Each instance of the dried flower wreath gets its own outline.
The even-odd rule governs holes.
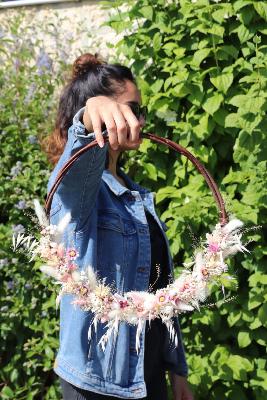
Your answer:
[[[104,352],[107,341],[113,335],[118,333],[119,323],[123,321],[137,326],[136,335],[136,349],[138,353],[140,345],[140,334],[146,321],[161,318],[168,330],[172,341],[178,346],[177,337],[173,325],[172,317],[182,312],[191,311],[199,308],[200,304],[208,297],[210,284],[215,284],[223,286],[222,279],[234,279],[228,272],[228,265],[224,262],[226,258],[238,252],[248,251],[242,244],[241,240],[243,223],[235,218],[223,226],[218,223],[212,232],[207,235],[200,248],[196,253],[191,263],[187,264],[179,277],[166,287],[153,293],[142,291],[132,291],[125,293],[114,293],[104,280],[98,279],[97,275],[90,266],[81,271],[75,261],[79,255],[76,248],[65,248],[62,241],[63,233],[69,222],[71,217],[69,213],[62,218],[58,225],[50,225],[45,212],[37,200],[34,200],[35,210],[42,228],[40,237],[37,241],[33,236],[22,234],[13,237],[13,246],[15,251],[22,246],[27,249],[31,259],[38,259],[45,263],[41,268],[42,272],[54,278],[61,287],[57,300],[57,307],[63,294],[74,294],[73,304],[78,305],[82,310],[93,312],[94,317],[88,333],[89,340],[91,338],[91,326],[97,327],[97,322],[107,323],[107,330],[99,342]]]
[[[223,282],[234,279],[228,272],[228,265],[224,262],[226,258],[239,252],[248,251],[241,241],[243,223],[237,219],[228,220],[222,197],[212,177],[203,165],[184,147],[168,139],[149,133],[142,133],[141,136],[157,143],[166,145],[171,149],[187,157],[204,177],[212,193],[220,211],[220,221],[211,233],[207,234],[205,239],[195,253],[192,262],[186,265],[179,277],[166,287],[153,293],[142,291],[132,291],[125,293],[115,293],[104,279],[100,280],[92,267],[80,268],[75,261],[79,255],[76,248],[65,248],[63,240],[63,234],[71,218],[69,213],[64,216],[57,226],[49,224],[48,217],[53,196],[63,177],[79,157],[90,148],[97,145],[97,141],[93,140],[76,152],[66,163],[60,171],[46,199],[45,211],[36,199],[34,203],[36,213],[42,229],[40,238],[37,240],[31,235],[18,234],[13,240],[14,250],[23,247],[27,249],[32,259],[38,259],[46,264],[41,267],[42,272],[54,278],[61,288],[56,301],[57,307],[63,294],[72,294],[74,298],[73,303],[85,311],[91,311],[94,317],[87,334],[90,340],[92,325],[96,331],[98,322],[105,323],[107,330],[98,343],[104,351],[108,340],[112,335],[117,335],[120,322],[126,322],[137,326],[136,335],[136,350],[138,354],[140,346],[140,335],[146,322],[160,317],[167,328],[171,339],[177,347],[178,339],[173,324],[172,318],[180,313],[199,309],[201,303],[205,301],[213,284],[220,285],[224,291]],[[76,122],[74,129],[77,135],[83,134],[83,129]],[[107,131],[103,132],[104,142],[108,141]],[[88,139],[94,138],[94,133],[88,135]]]

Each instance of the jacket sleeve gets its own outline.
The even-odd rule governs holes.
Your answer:
[[[64,213],[71,212],[71,223],[76,231],[81,229],[87,219],[88,219],[95,204],[100,185],[101,178],[105,165],[108,144],[106,143],[102,149],[97,145],[84,153],[74,163],[63,178],[54,195],[51,208],[51,215],[55,209],[59,206]],[[69,128],[68,135],[68,139],[64,151],[51,175],[48,185],[48,191],[50,190],[60,170],[65,164],[75,153],[94,139],[94,134],[85,135],[85,128],[79,119],[85,108],[83,108],[73,117],[73,125]],[[105,130],[102,135],[106,134]]]

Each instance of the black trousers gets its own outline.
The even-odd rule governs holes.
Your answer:
[[[164,334],[164,329],[167,329],[162,323],[160,319],[151,320],[151,327],[149,327],[147,322],[146,328],[145,341],[144,368],[144,377],[147,389],[147,397],[142,398],[148,400],[168,400],[166,378],[165,371],[163,367],[162,356],[162,352],[161,352]],[[99,394],[79,388],[60,378],[59,377],[62,390],[63,400],[102,400],[119,399],[117,397]]]

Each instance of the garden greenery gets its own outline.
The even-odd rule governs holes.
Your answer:
[[[0,376],[1,380],[1,399],[23,400],[60,398],[59,388],[52,369],[56,351],[58,347],[59,313],[55,311],[55,295],[51,285],[23,254],[13,253],[11,249],[12,234],[31,230],[35,223],[32,219],[33,209],[32,200],[37,197],[42,201],[46,193],[46,187],[51,167],[41,149],[40,142],[45,135],[51,131],[54,122],[59,90],[66,79],[66,71],[73,59],[69,58],[70,53],[74,52],[75,36],[79,38],[79,32],[74,31],[70,34],[61,30],[60,18],[57,25],[50,23],[38,24],[31,14],[20,13],[15,17],[3,19],[0,32],[1,39],[0,50],[0,86],[1,90],[0,119],[0,149],[1,154],[0,187],[1,204],[0,211],[0,239],[1,243],[0,258],[1,295],[0,306],[1,342],[0,340],[1,362]]]
[[[266,167],[267,145],[266,136],[267,120],[267,4],[263,1],[238,0],[234,1],[185,0],[175,1],[158,0],[112,1],[113,11],[107,24],[123,36],[116,46],[118,56],[123,55],[137,77],[143,100],[150,110],[146,130],[176,141],[190,150],[205,164],[217,181],[222,192],[229,213],[243,220],[247,226],[262,225],[259,229],[248,232],[247,237],[250,255],[237,257],[232,262],[232,270],[238,274],[238,286],[225,281],[226,297],[237,296],[231,301],[223,303],[223,293],[214,292],[213,297],[216,306],[205,308],[181,319],[190,370],[189,378],[197,400],[263,400],[267,395],[267,359],[266,354],[267,332],[267,296],[266,247],[262,238],[266,234],[267,204]],[[155,191],[157,206],[169,228],[168,233],[175,265],[189,257],[194,237],[204,233],[217,221],[217,211],[210,192],[201,176],[187,160],[144,140],[140,153],[134,153],[128,164],[129,173],[134,174],[136,180]],[[110,2],[105,2],[105,8],[110,9]]]
[[[266,209],[267,190],[266,186],[267,68],[267,6],[264,1],[238,0],[234,1],[180,0],[131,0],[103,2],[107,10],[113,8],[108,24],[123,38],[116,44],[117,59],[123,58],[137,76],[144,103],[148,105],[150,111],[146,129],[176,141],[191,150],[208,168],[220,186],[229,212],[244,221],[248,226],[262,224],[262,228],[247,233],[251,255],[237,257],[232,261],[231,270],[238,275],[238,285],[225,281],[226,297],[236,296],[235,300],[224,302],[222,293],[214,292],[212,299],[216,306],[206,307],[181,319],[190,372],[189,379],[197,400],[263,400],[267,393],[266,331],[267,323],[267,275],[264,263],[267,251],[263,238],[267,216]],[[65,77],[70,47],[74,39],[59,31],[60,24],[38,27],[22,16],[2,23],[0,48],[1,126],[0,216],[1,336],[1,399],[60,399],[59,387],[51,370],[58,345],[58,315],[55,311],[55,296],[36,266],[29,265],[26,257],[11,252],[11,233],[31,229],[29,215],[34,197],[44,198],[49,169],[46,158],[40,150],[40,138],[50,130],[54,119],[55,96]],[[157,206],[168,226],[168,234],[175,265],[188,260],[196,237],[209,230],[217,220],[217,211],[209,190],[200,175],[187,160],[172,153],[167,149],[144,140],[140,151],[133,153],[127,165],[128,171],[136,180],[156,193]],[[37,27],[54,43],[53,50],[47,50],[45,41],[36,34]]]

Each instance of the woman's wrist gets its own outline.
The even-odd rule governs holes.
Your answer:
[[[93,128],[91,119],[90,118],[90,117],[86,111],[86,109],[85,109],[83,114],[80,119],[80,120],[83,124],[85,127],[85,133],[89,133],[93,132]]]

